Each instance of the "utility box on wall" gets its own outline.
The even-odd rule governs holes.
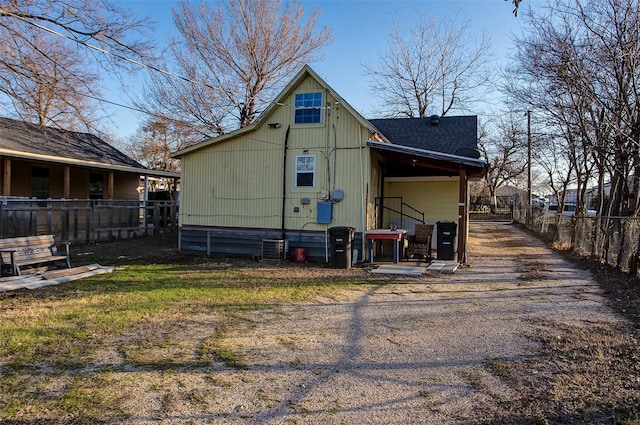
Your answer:
[[[330,224],[332,220],[332,202],[320,201],[317,204],[317,224]]]

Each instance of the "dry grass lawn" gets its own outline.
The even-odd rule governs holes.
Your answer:
[[[74,247],[74,261],[117,266],[116,272],[58,286],[0,294],[0,424],[168,423],[462,423],[496,424],[581,423],[640,424],[640,292],[637,280],[606,270],[594,270],[599,286],[575,281],[590,278],[581,271],[575,272],[537,240],[514,228],[472,227],[472,267],[454,274],[412,278],[372,275],[364,269],[336,270],[316,265],[205,258],[176,252],[175,234],[90,246]]]

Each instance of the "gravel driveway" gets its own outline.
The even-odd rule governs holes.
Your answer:
[[[244,368],[222,367],[207,379],[191,377],[177,373],[173,380],[174,401],[168,414],[162,419],[154,418],[159,401],[137,399],[139,415],[130,418],[129,423],[192,423],[401,424],[440,424],[480,422],[484,410],[514,396],[511,389],[492,372],[504,362],[521,359],[536,353],[538,347],[532,338],[542,324],[549,326],[604,324],[614,325],[622,321],[605,306],[598,286],[585,271],[577,269],[534,238],[511,225],[473,223],[471,229],[469,267],[461,267],[456,273],[409,278],[390,276],[387,281],[309,304],[287,305],[278,309],[240,314],[239,325],[225,335],[225,342],[244,355]],[[188,394],[202,397],[201,408],[194,414],[193,403],[182,404]]]

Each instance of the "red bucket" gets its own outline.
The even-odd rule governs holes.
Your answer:
[[[296,262],[305,262],[306,260],[306,250],[303,248],[296,248],[295,251],[295,257],[294,257]]]

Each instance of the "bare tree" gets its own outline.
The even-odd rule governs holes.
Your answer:
[[[387,116],[425,117],[429,114],[438,114],[444,116],[452,110],[467,110],[476,101],[480,100],[482,90],[486,89],[489,80],[488,63],[490,56],[490,44],[488,38],[483,34],[479,40],[474,40],[468,35],[469,21],[458,22],[458,20],[440,21],[422,14],[420,24],[408,31],[395,23],[392,33],[388,37],[388,51],[379,54],[378,63],[363,66],[371,79],[371,91],[379,96],[382,103],[380,113]]]
[[[197,133],[193,132],[190,126],[172,119],[168,119],[161,117],[152,117],[145,122],[138,130],[136,134],[129,141],[126,149],[132,158],[149,168],[154,170],[171,171],[180,171],[180,164],[179,160],[169,157],[172,152],[185,148],[198,142],[201,136]]]
[[[526,135],[511,117],[497,123],[497,132],[493,137],[489,137],[484,141],[479,141],[479,149],[482,156],[488,165],[488,170],[484,177],[485,186],[489,192],[491,203],[491,211],[495,212],[497,201],[496,197],[498,189],[506,184],[515,182],[526,170],[526,160],[523,156],[522,153],[526,144]]]
[[[553,2],[550,7],[527,14],[531,36],[518,40],[517,66],[512,74],[518,83],[509,90],[514,98],[527,100],[529,108],[536,110],[555,134],[562,136],[566,145],[567,161],[572,163],[579,195],[583,195],[588,183],[597,180],[602,188],[606,180],[611,182],[611,198],[607,215],[636,214],[640,211],[637,192],[632,194],[640,173],[640,34],[637,30],[640,24],[637,2],[630,0],[599,0],[584,4],[580,2]],[[598,200],[602,203],[606,200],[602,195]],[[602,211],[603,204],[597,208]]]
[[[141,67],[140,63],[148,61],[152,46],[150,42],[141,40],[151,28],[149,20],[135,18],[115,3],[105,0],[0,0],[0,70],[3,86],[0,92],[4,97],[4,103],[12,105],[17,117],[41,124],[57,126],[75,130],[90,130],[96,128],[95,101],[101,97],[98,77],[100,70],[113,77],[124,70],[127,74]]]
[[[39,34],[33,33],[34,43],[25,43],[26,34],[11,38],[12,44],[6,42],[0,45],[0,93],[4,94],[8,105],[15,111],[15,115],[21,120],[38,124],[76,130],[83,128],[87,131],[91,130],[95,122],[95,106],[88,97],[94,89],[99,79],[97,75],[89,71],[85,62],[60,40],[49,40],[38,43]],[[52,61],[42,61],[42,54],[46,55]],[[32,50],[35,44],[40,45],[38,51]]]
[[[317,8],[307,15],[296,1],[287,2],[280,0],[230,0],[225,2],[209,4],[202,2],[198,8],[189,2],[181,2],[174,12],[174,20],[181,37],[174,41],[168,53],[169,59],[167,65],[186,78],[181,80],[158,74],[154,75],[150,87],[146,108],[159,114],[176,118],[200,128],[201,133],[213,136],[225,133],[227,129],[247,126],[255,120],[257,115],[273,96],[276,89],[305,63],[313,62],[319,58],[321,49],[331,41],[330,31],[325,27],[319,31],[315,30],[319,14]]]

